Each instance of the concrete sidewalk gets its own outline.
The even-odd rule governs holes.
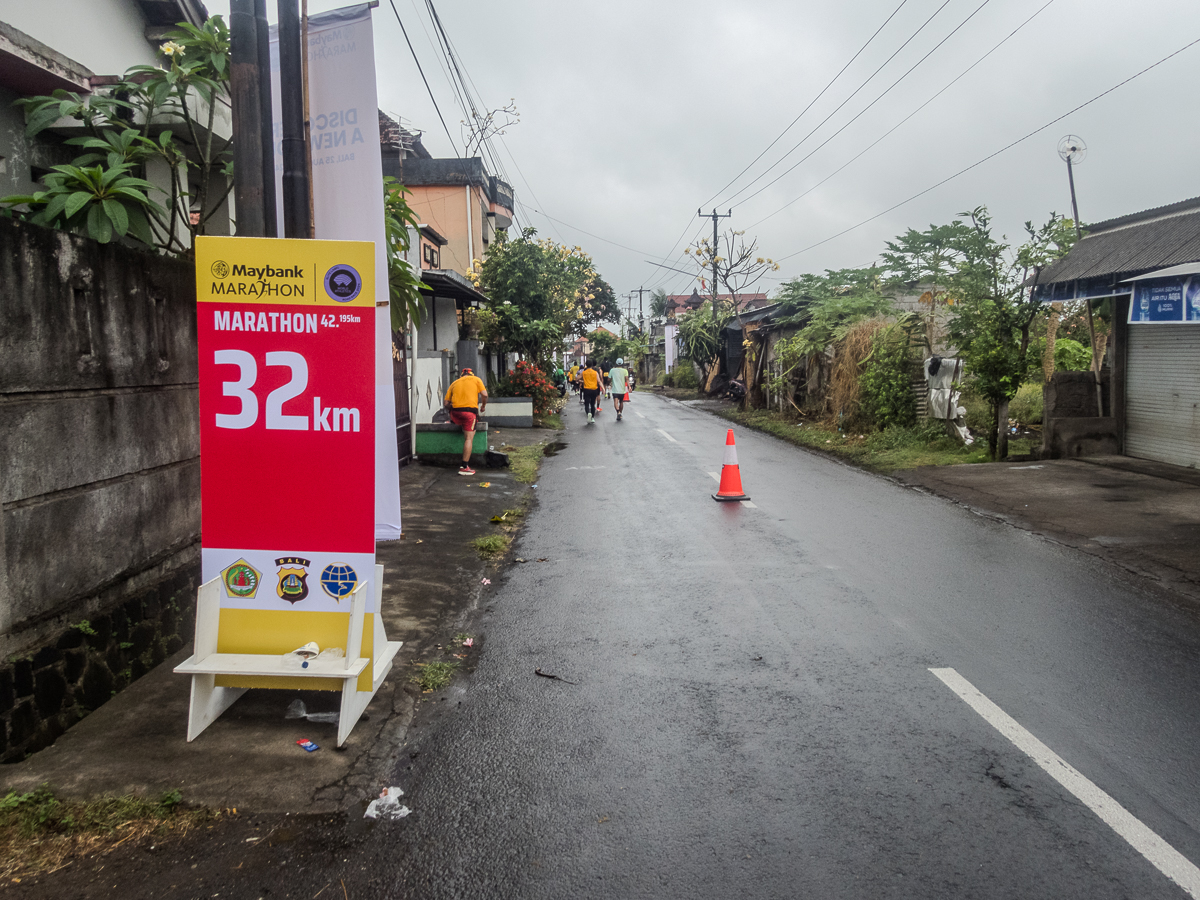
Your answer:
[[[1081,459],[931,467],[896,472],[891,476],[900,482],[944,497],[982,514],[991,516],[1106,560],[1190,600],[1200,601],[1200,471],[1120,455]]]
[[[283,717],[293,700],[303,698],[309,713],[337,711],[339,695],[332,692],[251,690],[192,743],[185,742],[190,679],[171,670],[191,653],[190,645],[79,722],[50,747],[19,763],[0,768],[0,793],[30,790],[46,782],[62,797],[81,797],[108,794],[155,794],[179,788],[188,804],[264,812],[334,812],[377,796],[411,724],[421,693],[410,680],[417,660],[458,631],[469,632],[484,589],[480,581],[489,564],[480,559],[470,541],[495,530],[489,518],[518,504],[531,491],[506,469],[481,470],[472,478],[459,477],[455,469],[417,464],[400,472],[404,540],[378,544],[377,560],[385,566],[383,614],[389,639],[405,642],[392,671],[343,748],[336,749],[336,725]],[[492,444],[521,446],[553,440],[559,432],[540,429],[508,429],[492,435]],[[321,747],[309,754],[294,743],[305,737]]]

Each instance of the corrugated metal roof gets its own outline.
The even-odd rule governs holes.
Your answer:
[[[1200,197],[1197,197],[1117,217],[1092,224],[1087,226],[1090,233],[1096,233],[1113,229],[1166,216],[1193,211],[1200,211]]]
[[[1085,236],[1066,256],[1046,269],[1038,280],[1040,285],[1114,275],[1131,275],[1159,268],[1200,260],[1200,209],[1190,213],[1157,215],[1147,221],[1115,226]],[[1129,221],[1135,217],[1122,217]]]

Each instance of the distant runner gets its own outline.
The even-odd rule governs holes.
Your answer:
[[[585,369],[581,373],[582,396],[587,414],[588,424],[593,424],[596,410],[596,403],[602,388],[602,377],[598,369],[597,364],[593,362]]]
[[[626,393],[630,388],[630,372],[624,368],[624,358],[618,358],[614,367],[610,370],[611,394],[617,414],[617,422],[622,420],[624,397]]]
[[[471,368],[465,367],[461,371],[460,377],[451,384],[445,395],[445,407],[452,422],[461,426],[464,434],[463,461],[458,474],[467,476],[476,474],[469,464],[474,440],[476,422],[486,406],[488,395],[483,381],[473,374]]]

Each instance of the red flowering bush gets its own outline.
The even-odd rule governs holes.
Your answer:
[[[534,416],[544,416],[552,414],[555,410],[555,402],[559,397],[559,391],[543,371],[528,361],[521,360],[516,363],[514,370],[496,383],[493,393],[498,397],[532,397]]]

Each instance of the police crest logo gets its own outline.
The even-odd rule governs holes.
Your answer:
[[[245,559],[240,559],[222,571],[221,576],[229,597],[253,599],[261,582],[262,573],[249,564]]]
[[[322,587],[328,595],[340,603],[340,599],[352,593],[358,583],[357,575],[354,569],[346,563],[336,562],[327,566],[321,573],[320,580]]]
[[[297,557],[284,557],[275,559],[275,564],[281,567],[278,572],[277,596],[293,604],[305,599],[308,595],[309,591],[307,583],[309,560]]]

